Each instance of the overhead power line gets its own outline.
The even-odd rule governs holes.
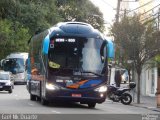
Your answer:
[[[148,17],[141,20],[142,21],[140,22],[145,21],[150,18],[155,19],[158,17],[152,18],[155,16],[159,14],[159,12],[155,13],[155,14]]]
[[[160,4],[159,4],[154,7],[141,14],[139,15],[143,15],[151,11],[160,6]],[[123,15],[125,14],[121,14],[121,16]]]
[[[150,1],[142,5],[141,6],[134,9],[126,13],[129,13],[139,9],[153,2],[153,0]]]
[[[115,9],[113,6],[104,0],[102,0],[103,2],[112,8]]]
[[[152,0],[138,7],[127,12],[125,13],[127,14],[133,12],[134,12],[134,11],[139,9],[152,3],[154,0]],[[122,16],[123,16],[123,14],[119,15]]]
[[[151,18],[152,21],[156,19],[157,18],[159,17],[152,18],[155,16],[159,14],[159,12],[158,12],[154,14],[149,16],[150,17],[143,18],[145,19],[140,20],[140,22],[146,21],[146,20]],[[154,9],[159,6],[160,6],[160,4],[156,6],[149,10],[144,13],[140,14],[143,15]],[[148,21],[150,21],[149,19]],[[131,19],[131,18],[130,17],[130,19]]]
[[[141,14],[142,15],[143,15],[151,11],[159,6],[160,6],[160,4],[158,4],[158,5],[147,11]]]
[[[150,19],[143,23],[143,24],[147,24],[151,22],[156,20],[158,17],[157,17]]]

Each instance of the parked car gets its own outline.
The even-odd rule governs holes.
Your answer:
[[[12,91],[14,87],[14,81],[12,80],[10,72],[0,71],[0,91],[8,91],[8,93],[12,93]]]

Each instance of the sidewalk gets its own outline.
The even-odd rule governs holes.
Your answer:
[[[155,95],[155,97],[145,96],[141,96],[140,99],[140,104],[137,104],[137,96],[136,93],[133,97],[132,95],[133,99],[133,102],[130,104],[133,106],[144,108],[159,112],[160,112],[160,108],[157,108],[157,99]]]

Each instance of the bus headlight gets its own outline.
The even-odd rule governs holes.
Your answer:
[[[51,83],[46,83],[46,88],[49,90],[55,90],[59,89],[59,87]]]
[[[104,85],[100,87],[95,89],[95,91],[102,93],[102,92],[106,92],[107,90],[107,86]]]

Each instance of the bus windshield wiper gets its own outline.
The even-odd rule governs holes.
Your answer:
[[[92,71],[81,71],[81,73],[91,73],[97,76],[102,77],[102,75],[94,72]]]
[[[68,74],[72,74],[73,72],[72,73],[73,69],[72,68],[68,68],[63,67],[59,68],[58,69],[53,71],[53,74],[61,74],[65,75]]]

